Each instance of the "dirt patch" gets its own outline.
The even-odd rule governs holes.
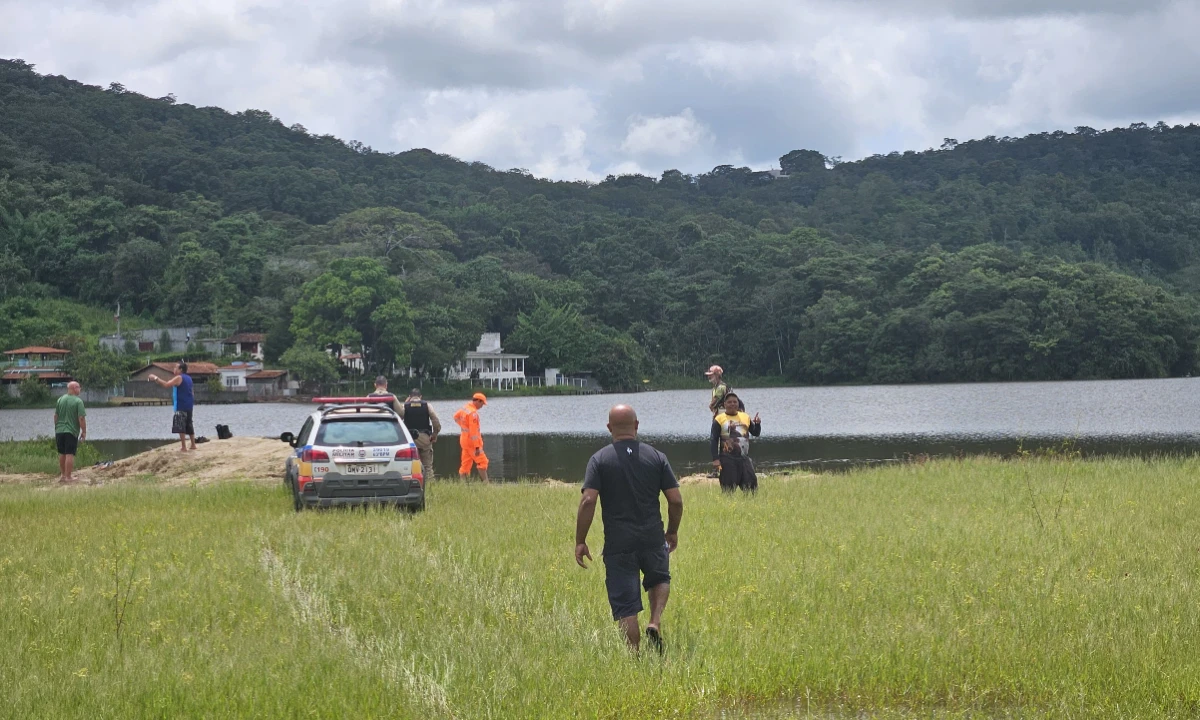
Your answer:
[[[284,472],[285,462],[292,448],[278,440],[246,437],[236,437],[226,440],[216,440],[198,445],[195,451],[183,452],[174,444],[151,450],[117,462],[106,468],[88,468],[77,475],[87,483],[93,485],[109,484],[133,478],[151,476],[155,481],[165,484],[206,484],[234,479],[267,482],[280,482]]]
[[[232,480],[278,483],[282,480],[286,459],[292,448],[278,440],[246,437],[236,437],[226,440],[216,440],[198,445],[195,451],[181,452],[178,444],[172,444],[117,461],[106,467],[92,467],[79,469],[74,473],[77,483],[69,486],[58,485],[54,476],[37,474],[27,475],[0,475],[0,483],[47,485],[54,487],[92,487],[145,480],[164,485],[203,485]]]

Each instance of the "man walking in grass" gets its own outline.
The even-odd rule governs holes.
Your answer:
[[[601,503],[604,537],[603,555],[606,571],[606,586],[613,617],[619,624],[630,647],[636,652],[640,645],[639,613],[643,609],[639,579],[649,595],[650,616],[646,631],[647,639],[658,652],[663,653],[661,620],[670,592],[669,553],[676,549],[683,505],[677,479],[665,455],[637,439],[638,423],[635,411],[629,405],[616,405],[609,411],[608,426],[613,443],[594,454],[587,465],[577,516],[575,558],[580,567],[587,568],[583,558],[592,559],[586,540],[594,516],[597,499]],[[664,532],[658,496],[660,492],[666,496],[668,504],[668,526]]]
[[[70,484],[74,482],[73,472],[78,443],[86,439],[86,410],[83,402],[79,396],[81,388],[78,382],[71,381],[67,387],[67,393],[56,400],[54,416],[55,438],[59,459],[60,474],[59,483]]]

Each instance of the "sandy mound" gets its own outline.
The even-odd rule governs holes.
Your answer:
[[[246,437],[236,437],[226,440],[216,440],[198,445],[196,451],[181,452],[177,443],[152,450],[118,461],[106,468],[88,468],[75,472],[78,478],[88,485],[106,485],[136,478],[144,478],[170,485],[199,483],[204,484],[229,480],[249,480],[265,482],[281,482],[287,457],[292,448],[278,440]]]

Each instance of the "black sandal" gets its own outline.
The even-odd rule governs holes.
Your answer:
[[[648,625],[645,632],[648,642],[660,655],[664,654],[665,650],[661,634],[657,628]]]

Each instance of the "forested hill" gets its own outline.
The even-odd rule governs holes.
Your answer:
[[[474,344],[483,330],[503,332],[506,349],[529,351],[535,365],[595,371],[608,387],[639,385],[642,378],[692,374],[717,361],[738,377],[777,375],[808,383],[1039,379],[1178,376],[1196,370],[1200,265],[1200,127],[1146,126],[945,143],[941,148],[841,163],[805,149],[781,157],[782,177],[724,165],[696,177],[668,169],[661,177],[621,176],[597,184],[538,180],[522,169],[504,171],[419,150],[390,154],[283,124],[265,111],[225,112],[39,74],[25,62],[0,62],[0,344],[41,342],[79,330],[39,316],[30,298],[62,296],[94,305],[116,304],[163,322],[207,323],[268,332],[270,353],[310,350],[328,341],[362,344],[372,362],[410,364],[433,374]],[[347,289],[362,286],[365,305],[346,305]]]

